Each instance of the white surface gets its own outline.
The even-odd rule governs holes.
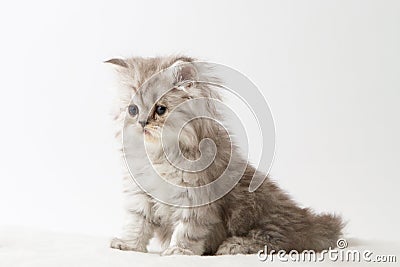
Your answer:
[[[118,157],[113,144],[113,132],[109,115],[115,77],[110,67],[102,64],[103,60],[116,56],[142,55],[147,56],[182,53],[231,66],[246,74],[260,87],[270,104],[277,126],[277,147],[276,158],[271,172],[274,178],[302,204],[321,211],[340,212],[348,222],[346,233],[359,238],[385,240],[400,240],[400,218],[396,204],[400,202],[399,186],[400,120],[400,1],[198,1],[192,4],[185,1],[38,1],[5,2],[0,9],[0,31],[2,35],[0,46],[0,120],[2,124],[0,135],[0,224],[23,225],[44,229],[107,236],[117,235],[122,223],[121,188]]]
[[[87,235],[70,234],[66,234],[13,227],[2,227],[0,230],[0,266],[9,267],[23,266],[24,267],[34,267],[38,266],[43,267],[76,267],[80,266],[84,267],[91,266],[101,267],[112,266],[118,266],[122,267],[127,266],[171,266],[176,267],[185,266],[219,266],[287,266],[287,262],[281,262],[276,259],[272,262],[267,261],[265,262],[259,261],[257,255],[213,256],[160,256],[157,252],[149,253],[143,253],[128,251],[122,251],[109,248],[109,238],[103,237],[95,237]],[[400,255],[400,244],[394,243],[349,239],[349,249],[362,251],[367,249],[374,253],[373,256],[378,255],[396,255],[398,262]],[[333,262],[328,259],[322,262],[318,262],[318,266],[328,266],[333,264],[351,266],[360,266],[359,262]],[[296,266],[309,266],[311,263],[303,262],[295,262]],[[396,265],[396,263],[374,263],[378,266],[385,266]],[[370,261],[367,266],[375,266]]]

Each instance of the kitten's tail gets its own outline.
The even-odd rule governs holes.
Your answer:
[[[281,250],[289,251],[294,250],[301,252],[305,250],[311,250],[318,252],[327,249],[336,247],[339,239],[341,237],[344,224],[340,216],[329,214],[322,214],[318,215],[313,213],[307,209],[302,209],[298,208],[298,213],[294,215],[291,219],[271,222],[257,229],[252,230],[245,236],[232,236],[223,242],[216,253],[217,255],[230,254],[251,254],[256,253],[267,246],[269,250],[265,253],[276,253]]]
[[[314,214],[308,211],[310,217],[307,224],[303,229],[299,229],[298,236],[295,241],[299,243],[295,246],[297,250],[311,250],[320,251],[325,249],[332,248],[336,247],[339,239],[342,235],[342,231],[345,225],[341,217],[337,215],[333,214]]]
[[[235,233],[221,244],[216,254],[251,254],[256,253],[267,246],[269,251],[273,250],[276,252],[283,250],[288,252],[294,250],[300,252],[306,250],[312,250],[316,252],[336,247],[339,238],[341,238],[343,229],[345,224],[340,216],[333,214],[316,214],[311,209],[299,207],[289,196],[271,181],[267,180],[260,191],[255,191],[254,198],[256,203],[264,203],[258,205],[253,208],[242,210],[243,214],[247,215],[252,226],[250,230],[246,233]],[[245,187],[249,184],[243,184]],[[254,221],[250,220],[254,217]]]

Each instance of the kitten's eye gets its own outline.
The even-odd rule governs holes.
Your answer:
[[[156,113],[159,115],[163,115],[166,111],[167,108],[164,106],[156,106]]]
[[[138,112],[138,107],[135,105],[129,105],[128,107],[128,111],[131,116],[136,116]]]

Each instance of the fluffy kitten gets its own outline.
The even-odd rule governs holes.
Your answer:
[[[249,193],[248,188],[253,175],[264,175],[259,173],[239,155],[228,134],[221,126],[206,119],[195,119],[183,129],[179,139],[180,152],[187,158],[194,160],[200,156],[199,143],[205,138],[210,138],[215,142],[217,149],[215,159],[209,167],[198,172],[186,172],[172,166],[165,157],[160,140],[160,128],[166,133],[176,130],[172,122],[165,121],[170,111],[188,99],[207,98],[205,99],[219,98],[218,90],[204,84],[188,83],[182,88],[176,88],[176,84],[186,80],[216,81],[207,71],[190,64],[194,59],[187,57],[159,57],[148,58],[111,59],[107,62],[115,65],[122,78],[120,112],[115,116],[119,126],[116,136],[121,141],[123,127],[130,127],[130,135],[125,137],[133,146],[144,139],[149,148],[147,153],[151,159],[152,167],[144,159],[146,155],[145,151],[137,151],[125,150],[125,159],[129,162],[133,162],[132,174],[144,177],[151,183],[154,172],[149,171],[154,167],[162,174],[163,178],[171,183],[187,187],[205,185],[219,177],[227,167],[230,156],[235,167],[245,164],[245,171],[237,185],[227,195],[216,201],[196,207],[182,207],[165,204],[153,198],[139,187],[134,181],[127,169],[123,179],[125,200],[126,220],[121,237],[113,239],[111,243],[112,248],[145,252],[149,240],[155,235],[160,239],[164,250],[163,255],[179,254],[196,255],[247,254],[256,253],[267,245],[269,250],[313,250],[318,251],[335,246],[344,225],[339,217],[328,214],[316,215],[311,210],[298,207],[283,191],[268,178],[264,182],[255,192]],[[175,192],[168,192],[168,196],[175,203],[203,203],[209,196],[206,192],[194,194],[179,190]],[[196,107],[186,108],[180,116],[182,120],[195,117],[199,110],[206,112],[208,116],[219,120],[223,119],[211,102],[206,101]],[[160,79],[147,83],[150,77],[172,65],[177,66],[177,75],[166,74]],[[158,88],[175,88],[159,99]],[[135,95],[140,86],[147,87]]]

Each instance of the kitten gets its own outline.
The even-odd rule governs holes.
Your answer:
[[[232,143],[227,132],[218,124],[203,118],[195,119],[185,126],[179,136],[179,150],[172,144],[174,140],[166,138],[161,146],[161,129],[165,135],[181,130],[174,124],[197,116],[200,111],[217,120],[224,119],[209,99],[219,99],[218,90],[205,84],[188,83],[178,86],[181,82],[201,80],[213,82],[218,81],[206,70],[200,69],[193,64],[194,58],[174,56],[172,57],[112,59],[106,62],[115,65],[122,79],[120,99],[120,109],[115,118],[119,125],[116,137],[120,140],[124,138],[124,145],[131,146],[137,150],[122,148],[121,152],[128,163],[131,173],[126,167],[123,181],[125,200],[126,219],[121,238],[114,238],[111,242],[112,248],[145,252],[150,239],[155,235],[160,239],[163,249],[162,255],[180,254],[193,255],[249,254],[256,253],[267,245],[269,250],[295,250],[299,251],[310,250],[320,251],[335,246],[343,227],[342,218],[328,214],[317,215],[310,210],[298,206],[273,182],[268,177],[255,192],[250,193],[248,188],[253,175],[262,175],[241,157]],[[200,192],[190,194],[190,190],[168,191],[165,197],[169,198],[171,205],[159,201],[148,194],[132,179],[131,175],[141,177],[155,190],[164,190],[155,183],[154,168],[167,182],[187,188],[205,185],[213,181],[222,174],[228,165],[230,158],[235,166],[244,166],[244,172],[236,186],[226,195],[215,201],[209,201],[213,192]],[[184,171],[171,165],[163,152],[163,145],[177,150],[175,156],[183,154],[187,159],[195,160],[202,156],[199,149],[200,141],[206,138],[212,139],[216,147],[215,160],[206,168],[196,172]],[[186,106],[173,122],[167,120],[170,112],[189,99],[207,99],[196,106]],[[149,82],[150,77],[172,66],[175,74],[164,72],[160,77]],[[160,94],[160,88],[173,88],[164,95]],[[144,140],[147,152],[138,147]],[[149,156],[151,164],[145,160]]]

